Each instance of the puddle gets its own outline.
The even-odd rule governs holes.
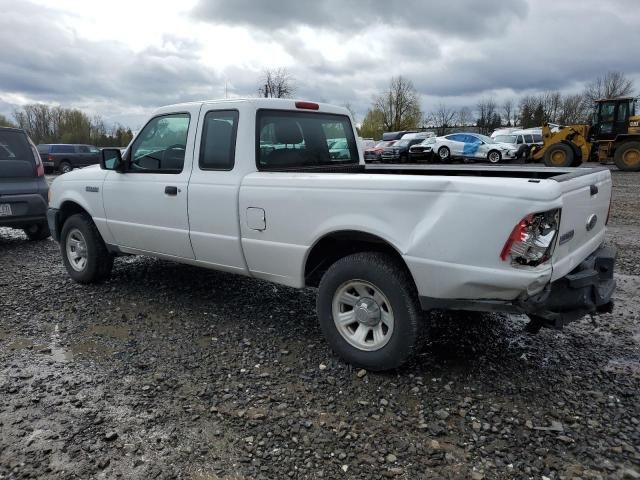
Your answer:
[[[610,360],[606,366],[604,367],[604,371],[619,374],[632,376],[636,377],[640,377],[640,359],[628,358],[619,358]]]
[[[104,358],[109,356],[115,351],[107,346],[88,340],[88,341],[71,344],[69,353],[74,357],[81,358],[87,358],[85,357],[96,359]]]
[[[87,330],[87,334],[92,334],[96,335],[109,337],[123,340],[128,339],[130,327],[126,324],[118,324],[116,325],[94,325]]]
[[[73,354],[67,349],[61,346],[60,347],[59,325],[55,324],[54,328],[51,335],[51,340],[48,346],[51,351],[51,356],[54,361],[59,362],[65,362],[69,361],[73,359]]]
[[[8,348],[11,350],[19,350],[33,348],[35,344],[34,343],[33,341],[27,338],[16,338],[8,344]]]

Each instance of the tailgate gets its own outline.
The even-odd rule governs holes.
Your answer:
[[[562,209],[558,242],[553,257],[553,270],[552,281],[563,277],[569,273],[577,266],[590,254],[597,249],[604,240],[607,219],[612,189],[611,173],[606,169],[594,169],[587,173],[577,172],[573,175],[567,175],[565,179],[560,176],[557,180],[562,193]]]

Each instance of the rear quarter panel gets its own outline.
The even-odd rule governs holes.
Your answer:
[[[420,294],[442,298],[514,298],[533,283],[538,290],[547,282],[551,274],[550,265],[532,271],[519,271],[499,259],[502,246],[516,223],[527,214],[560,206],[559,192],[552,181],[530,183],[526,179],[360,174],[286,173],[256,172],[244,178],[240,194],[240,209],[243,248],[250,271],[256,276],[298,287],[304,285],[304,264],[310,248],[326,234],[344,230],[357,230],[373,234],[385,240],[404,257],[414,276]],[[259,207],[265,209],[267,228],[261,232],[247,228],[246,207]],[[444,272],[455,272],[454,278],[443,277]]]

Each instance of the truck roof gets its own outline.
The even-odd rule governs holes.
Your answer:
[[[163,106],[154,111],[153,115],[157,115],[163,113],[174,112],[184,107],[204,104],[213,105],[251,104],[257,109],[261,108],[268,109],[288,110],[311,111],[316,111],[351,116],[347,108],[325,103],[311,102],[309,100],[293,99],[269,98],[248,98],[217,99],[206,99],[198,101],[181,103]],[[310,109],[296,106],[302,102],[318,105],[318,109]]]

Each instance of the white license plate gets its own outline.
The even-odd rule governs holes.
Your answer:
[[[12,214],[11,205],[9,204],[0,204],[0,216],[11,216]]]

